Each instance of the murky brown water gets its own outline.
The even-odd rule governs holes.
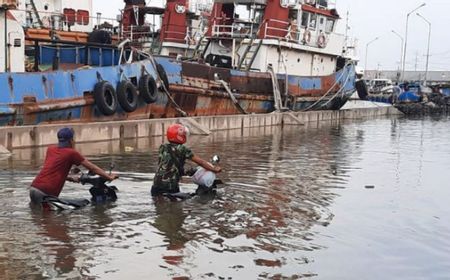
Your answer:
[[[328,279],[448,279],[450,272],[450,187],[450,118],[438,119],[381,119],[335,124],[326,124],[313,128],[292,127],[281,130],[275,127],[244,132],[238,131],[217,133],[205,138],[191,137],[189,144],[198,155],[208,157],[214,153],[221,154],[224,172],[220,176],[226,183],[214,199],[198,198],[176,203],[154,203],[149,194],[157,158],[156,151],[161,139],[146,140],[78,145],[79,149],[96,163],[105,167],[113,160],[122,177],[114,183],[120,190],[118,202],[101,206],[89,206],[78,211],[42,213],[30,210],[27,188],[40,166],[45,149],[15,151],[15,157],[0,160],[0,273],[2,279],[92,279],[295,279],[299,278]],[[65,197],[89,197],[86,186],[69,183],[62,192]],[[196,187],[188,182],[182,188],[190,191]]]

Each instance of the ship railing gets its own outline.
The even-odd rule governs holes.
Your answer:
[[[164,31],[164,37],[163,41],[167,41],[185,44],[192,45],[196,45],[201,38],[203,38],[203,33],[201,28],[191,27],[185,27],[185,25],[177,25],[171,24],[171,26],[178,27],[178,31],[170,30],[172,31]],[[142,43],[156,40],[156,34],[160,32],[154,30],[153,26],[146,26],[147,30],[143,29],[144,26],[131,26],[126,30],[122,30],[122,39],[129,39],[133,42],[138,42]],[[183,33],[183,28],[186,28]]]
[[[255,23],[246,21],[236,21],[229,25],[222,25],[214,24],[212,30],[212,36],[215,37],[221,37],[242,38],[249,38],[254,36],[255,34]]]
[[[289,22],[278,20],[272,19],[268,19],[264,24],[264,38],[284,39],[289,33],[289,29],[290,27]]]
[[[312,47],[316,47],[323,48],[327,45],[329,37],[324,32],[318,33],[314,32],[310,30],[300,26],[295,23],[277,20],[273,19],[268,19],[264,24],[264,38],[270,39],[274,39],[286,41],[304,45]]]
[[[305,4],[317,7],[323,9],[335,9],[336,7],[336,0],[297,0],[297,3],[301,4]]]
[[[205,11],[206,12],[210,12],[212,10],[213,4],[212,2],[208,2],[202,3],[197,1],[195,4],[190,7],[190,10],[193,12],[201,12]]]
[[[72,27],[76,25],[81,26],[97,25],[98,26],[107,25],[111,27],[111,29],[117,27],[118,23],[117,19],[112,18],[102,17],[99,15],[94,16],[92,15],[65,14],[60,12],[52,12],[40,10],[36,12],[40,15],[40,23],[37,21],[28,21],[23,23],[27,27],[38,27],[56,30],[63,30],[67,27]],[[31,12],[29,9],[14,9],[15,11],[19,11],[28,13]]]
[[[112,66],[120,64],[119,55],[119,51],[116,45],[80,42],[59,40],[39,39],[26,37],[26,41],[33,42],[34,48],[30,49],[31,56],[27,58],[33,60],[25,69],[30,72],[32,71],[39,72],[40,70],[40,65],[51,65],[53,70],[58,70],[61,65],[77,67],[81,67],[82,65],[97,66]],[[125,56],[129,58],[129,50],[125,50]]]
[[[155,31],[153,26],[151,25],[144,25],[140,26],[136,25],[132,25],[125,29],[122,29],[122,34],[121,38],[124,39],[130,39],[132,43],[133,42],[149,42],[153,40],[155,36]]]

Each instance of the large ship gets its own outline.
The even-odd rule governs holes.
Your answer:
[[[345,36],[336,33],[336,24],[340,17],[328,1],[303,0],[294,2],[269,0],[217,0],[208,8],[194,10],[186,0],[169,0],[165,8],[147,7],[144,0],[127,0],[118,24],[101,21],[92,16],[92,0],[69,1],[65,0],[44,1],[30,0],[24,1],[2,0],[0,14],[0,125],[17,125],[62,122],[79,122],[209,115],[264,113],[280,110],[300,110],[339,109],[354,91],[355,73],[353,60],[346,59]],[[159,22],[147,24],[148,14],[152,19],[159,18]]]

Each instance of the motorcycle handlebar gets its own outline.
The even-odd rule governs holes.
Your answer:
[[[94,186],[101,184],[103,184],[107,181],[105,178],[96,175],[94,176],[87,174],[82,174],[80,177],[80,183],[84,185],[85,183],[90,184]]]

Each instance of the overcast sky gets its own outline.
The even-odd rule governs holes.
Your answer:
[[[370,44],[368,49],[367,64],[367,69],[377,69],[394,70],[399,67],[401,47],[401,39],[390,31],[394,30],[405,38],[406,14],[425,2],[427,4],[417,11],[431,23],[432,27],[429,66],[430,70],[450,70],[450,0],[336,0],[337,9],[342,19],[339,23],[339,30],[343,33],[345,29],[347,10],[349,14],[349,35],[357,39],[357,48],[360,61],[359,65],[364,67],[366,48],[368,42],[379,36],[379,39]],[[425,70],[428,35],[428,24],[414,13],[409,16],[409,26],[406,63],[406,70]],[[101,12],[105,16],[114,17],[124,5],[122,0],[94,0],[94,11]],[[156,6],[162,4],[160,0],[146,2]]]

